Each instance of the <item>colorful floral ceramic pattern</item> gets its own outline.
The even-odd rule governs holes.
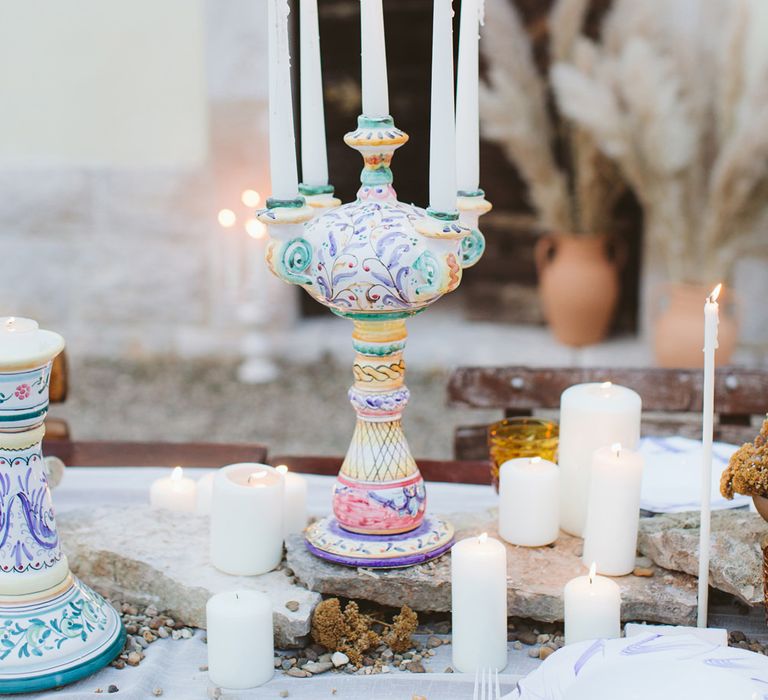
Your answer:
[[[0,372],[0,431],[7,430],[17,430],[37,425],[43,421],[47,412],[49,397],[49,382],[52,363],[48,362],[43,366],[27,370],[11,372]]]

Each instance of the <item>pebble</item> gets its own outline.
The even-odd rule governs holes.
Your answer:
[[[532,658],[539,658],[539,648],[533,647],[528,650],[528,656]]]
[[[218,700],[222,695],[222,691],[220,687],[216,686],[209,686],[207,690],[207,695],[210,700]]]
[[[299,609],[300,605],[298,601],[293,600],[285,603],[285,607],[290,611],[295,612]]]
[[[312,674],[304,670],[299,668],[294,667],[285,672],[290,676],[300,678],[311,677]]]
[[[170,632],[168,630],[165,626],[160,626],[157,631],[157,634],[159,638],[166,638],[170,636]]]
[[[550,641],[551,637],[549,634],[539,634],[536,640],[537,644],[544,644]]]
[[[539,654],[538,655],[541,660],[544,660],[554,653],[554,649],[550,647],[546,646],[542,646],[539,650]]]
[[[314,650],[310,648],[309,648],[305,650],[304,654],[305,658],[306,658],[311,661],[317,661],[319,657],[319,654]]]
[[[448,666],[444,671],[444,673],[454,673],[454,671],[452,667]]]
[[[333,663],[329,662],[310,661],[302,668],[306,671],[315,675],[324,673],[330,670],[334,667]]]
[[[153,618],[158,616],[158,612],[159,612],[155,606],[151,605],[146,607],[144,614],[148,617]]]
[[[202,672],[207,672],[209,668],[208,665],[202,665],[198,667],[198,670]]]
[[[338,668],[347,665],[349,662],[349,657],[342,652],[338,651],[332,654],[331,661],[333,666]],[[389,658],[391,658],[393,653],[389,649]],[[384,658],[384,654],[382,654],[382,658]]]
[[[287,690],[283,690],[279,692],[279,697],[284,698],[285,698],[289,697],[289,693]]]
[[[638,567],[640,566],[634,568],[633,575],[639,577],[650,577],[654,576],[654,571],[652,568],[644,567]]]
[[[138,666],[141,661],[141,655],[137,652],[133,651],[128,654],[127,662],[129,666]]]
[[[523,648],[523,644],[519,641],[515,641],[513,645],[512,645],[515,650],[522,650]]]
[[[118,686],[114,684],[110,684],[107,689],[107,693],[115,693],[119,692],[119,690]]]
[[[152,692],[153,696],[158,697],[162,696],[163,694],[163,689],[161,688],[154,688]]]
[[[530,646],[536,644],[538,636],[537,634],[531,631],[524,631],[518,635],[518,640],[524,644]]]
[[[419,661],[412,661],[407,665],[407,670],[412,673],[425,673],[426,671],[424,665]]]
[[[292,658],[284,658],[281,663],[282,669],[286,671],[290,670],[290,669],[296,665],[296,659]]]

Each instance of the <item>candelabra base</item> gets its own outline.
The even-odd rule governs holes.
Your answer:
[[[0,695],[30,692],[50,689],[68,684],[94,673],[112,661],[122,651],[126,634],[118,614],[104,599],[71,574],[60,584],[41,593],[0,597]]]
[[[308,549],[315,555],[328,561],[352,567],[387,568],[399,568],[415,565],[437,558],[449,550],[454,541],[454,528],[449,522],[440,518],[427,516],[418,528],[402,534],[370,535],[355,533],[343,529],[335,518],[329,517],[316,522],[307,529],[305,536]]]

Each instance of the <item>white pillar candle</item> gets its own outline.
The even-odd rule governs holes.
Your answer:
[[[302,178],[302,182],[306,185],[315,187],[328,184],[328,171],[324,111],[320,43],[317,0],[300,0],[300,76]]]
[[[455,544],[451,551],[452,609],[452,655],[453,667],[460,672],[475,672],[479,669],[487,667],[500,671],[507,666],[507,608],[506,585],[507,575],[506,548],[502,543],[485,535],[464,539]]]
[[[722,287],[719,283],[705,302],[704,372],[702,419],[702,443],[701,504],[698,584],[698,602],[697,623],[698,627],[707,627],[710,545],[711,513],[711,482],[714,411],[715,354],[718,344],[719,306],[717,302]]]
[[[362,95],[362,107],[363,115],[370,117],[384,117],[389,115],[388,89],[384,25],[382,0],[361,0]]]
[[[452,212],[456,210],[456,135],[454,105],[454,87],[452,23],[452,0],[434,0],[433,14],[432,71],[430,127],[430,169],[429,174],[430,196],[429,202],[432,209],[439,212]]]
[[[619,443],[629,449],[636,449],[639,443],[642,402],[640,396],[633,390],[607,382],[574,385],[562,393],[561,400],[558,463],[560,467],[561,486],[560,525],[563,530],[573,535],[582,536],[586,522],[589,482],[592,456],[595,450],[603,446]]]
[[[262,685],[270,680],[274,672],[273,612],[270,599],[266,594],[254,591],[230,591],[214,595],[207,602],[206,611],[208,670],[211,682],[217,686],[232,689],[246,689]]]
[[[478,95],[479,65],[478,48],[482,6],[483,0],[462,0],[460,23],[456,110],[456,130],[457,186],[459,191],[470,192],[477,191],[479,187],[479,99]]]
[[[308,487],[306,479],[298,474],[291,473],[286,465],[280,465],[275,468],[284,478],[284,536],[302,533],[306,527],[308,518],[307,497]]]
[[[559,469],[555,464],[539,457],[511,459],[500,466],[499,499],[499,534],[503,539],[512,544],[525,546],[543,546],[555,541],[559,534]]]
[[[150,487],[150,507],[157,509],[164,509],[182,512],[193,512],[196,508],[196,485],[193,480],[184,476],[182,467],[176,466],[169,476],[153,481]]]
[[[588,575],[574,578],[567,583],[564,589],[564,609],[565,643],[570,644],[591,639],[608,639],[621,637],[621,596],[619,586],[612,580],[596,575],[594,564]]]
[[[211,511],[212,496],[213,490],[213,483],[216,472],[212,472],[200,478],[197,482],[196,513],[203,515],[209,515]]]
[[[265,573],[277,567],[282,559],[284,478],[270,466],[253,463],[242,463],[227,466],[219,470],[214,478],[211,514],[210,549],[211,563],[218,569],[226,573],[236,575],[256,575]]]
[[[29,359],[40,353],[41,346],[39,326],[37,322],[31,319],[11,316],[0,317],[0,349],[2,349],[2,360],[7,363]]]
[[[635,566],[639,517],[643,459],[640,453],[624,448],[618,443],[609,447],[600,448],[594,452],[592,462],[589,503],[584,539],[583,560],[586,566],[595,561],[597,572],[612,576],[621,576],[631,573]]]
[[[288,30],[288,20],[289,8],[287,0],[268,0],[269,46],[269,120],[270,166],[272,189],[272,196],[277,199],[288,200],[298,196],[298,183],[294,129]]]

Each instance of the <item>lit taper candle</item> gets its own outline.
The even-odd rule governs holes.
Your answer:
[[[711,505],[711,484],[714,407],[715,354],[718,344],[719,306],[717,301],[723,285],[718,284],[706,300],[704,310],[705,321],[704,340],[704,382],[703,389],[702,442],[701,501],[698,588],[698,608],[697,623],[698,627],[707,627],[710,545]]]
[[[298,182],[292,101],[288,28],[288,20],[289,8],[287,0],[268,0],[269,42],[269,83],[270,167],[273,198],[280,200],[289,200],[298,197]]]
[[[461,6],[456,107],[457,181],[458,191],[467,193],[476,192],[479,188],[479,101],[478,92],[479,70],[479,26],[481,22],[483,0],[462,0]]]
[[[433,11],[433,34],[430,145],[430,208],[436,212],[454,212],[456,208],[456,131],[454,105],[454,86],[452,20],[452,0],[434,0]]]
[[[300,0],[300,23],[301,125],[302,184],[312,187],[328,185],[328,170],[324,112],[319,29],[317,0]]]
[[[382,0],[361,0],[361,37],[362,59],[362,103],[363,115],[370,117],[381,117],[388,116],[389,112],[385,41]]]

